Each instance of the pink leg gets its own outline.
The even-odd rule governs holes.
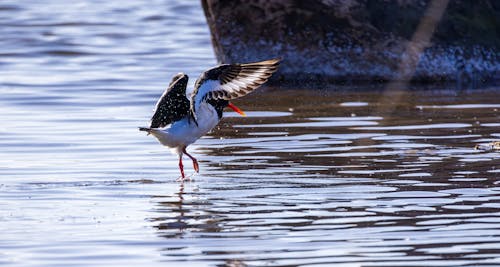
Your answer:
[[[199,166],[196,158],[195,158],[187,152],[185,146],[183,149],[183,153],[187,155],[193,162],[193,166],[196,172],[199,173]]]
[[[184,180],[185,178],[185,176],[183,168],[182,157],[182,153],[179,157],[179,167],[181,174],[180,180]]]

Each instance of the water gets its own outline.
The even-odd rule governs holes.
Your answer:
[[[478,90],[455,90],[449,86],[391,92],[380,86],[334,86],[330,89],[268,88],[235,102],[249,115],[245,119],[229,112],[219,128],[188,148],[200,161],[201,172],[192,182],[178,183],[177,158],[136,128],[146,125],[156,100],[175,73],[183,71],[190,75],[192,84],[198,73],[215,64],[207,27],[198,2],[149,1],[147,6],[141,3],[88,1],[68,5],[65,1],[3,1],[0,5],[0,147],[0,264],[12,266],[166,266],[306,266],[461,266],[500,265],[500,219],[499,152],[475,150],[474,145],[500,140],[499,88],[495,86]],[[194,172],[186,158],[187,173]]]

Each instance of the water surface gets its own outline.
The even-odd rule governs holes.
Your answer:
[[[499,86],[456,90],[451,85],[387,91],[384,86],[334,86],[312,89],[305,85],[299,88],[264,87],[258,92],[235,102],[249,115],[244,118],[230,112],[214,131],[188,148],[200,161],[201,172],[192,182],[178,183],[177,159],[153,139],[138,131],[136,127],[146,125],[157,98],[175,73],[182,71],[190,75],[192,83],[199,73],[215,64],[207,26],[198,2],[151,1],[146,5],[142,3],[87,1],[69,5],[63,1],[3,1],[0,5],[0,93],[0,226],[3,230],[0,242],[0,264],[12,266],[172,266],[182,264],[188,266],[484,266],[500,265],[500,219],[499,152],[475,150],[474,145],[500,140]],[[186,173],[194,172],[186,158]]]

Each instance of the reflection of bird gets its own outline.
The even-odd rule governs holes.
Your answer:
[[[270,76],[276,71],[279,63],[278,58],[259,62],[244,64],[224,64],[210,69],[203,73],[196,82],[194,90],[189,101],[186,95],[186,89],[188,78],[187,74],[180,73],[176,75],[158,102],[149,128],[138,128],[155,136],[160,143],[168,147],[179,156],[179,166],[181,174],[180,180],[185,180],[182,161],[183,153],[192,159],[195,172],[199,171],[197,160],[186,151],[186,147],[191,144],[214,128],[221,119],[224,107],[229,107],[243,116],[246,115],[229,101],[236,98],[241,97],[251,92],[267,81]]]

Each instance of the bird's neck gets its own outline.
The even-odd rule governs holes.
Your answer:
[[[210,99],[206,101],[209,105],[213,106],[213,107],[216,111],[219,119],[221,119],[223,115],[223,109],[228,106],[229,102],[227,100],[223,100],[217,99],[219,100]]]

